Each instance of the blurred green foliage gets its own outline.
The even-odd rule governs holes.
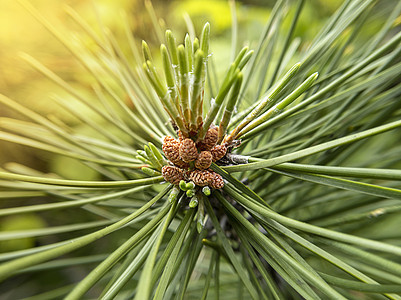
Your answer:
[[[14,231],[30,229],[38,229],[47,227],[44,220],[38,216],[34,214],[23,214],[25,215],[11,216],[6,218],[0,222],[0,231]],[[34,247],[35,245],[36,238],[32,237],[29,238],[15,239],[3,241],[0,244],[0,252],[6,252],[27,249]]]

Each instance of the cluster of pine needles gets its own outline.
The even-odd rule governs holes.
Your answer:
[[[41,220],[39,227],[0,231],[0,292],[9,299],[80,299],[84,298],[119,299],[401,299],[401,238],[399,228],[401,189],[400,153],[401,101],[401,34],[399,28],[400,2],[394,6],[392,1],[345,0],[310,42],[295,36],[308,1],[276,1],[258,41],[244,41],[240,38],[235,1],[228,1],[232,19],[231,65],[216,66],[211,29],[213,24],[206,23],[198,36],[190,17],[185,18],[188,33],[182,41],[161,25],[149,0],[144,1],[161,51],[151,51],[152,45],[142,41],[142,51],[132,33],[128,16],[123,13],[121,17],[124,39],[120,40],[99,20],[95,31],[73,8],[65,7],[77,32],[64,31],[52,24],[27,1],[19,0],[21,4],[65,47],[91,77],[90,90],[68,82],[28,54],[22,54],[21,58],[67,93],[51,97],[64,112],[71,114],[89,129],[86,133],[55,116],[45,116],[1,94],[0,104],[20,115],[20,119],[0,117],[0,140],[34,148],[37,154],[54,160],[68,158],[94,171],[99,180],[72,180],[51,172],[42,172],[16,162],[7,163],[0,170],[0,216],[4,224],[21,218]],[[13,248],[11,242],[20,240],[29,242],[26,248]]]

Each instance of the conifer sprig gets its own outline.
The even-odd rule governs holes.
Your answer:
[[[184,16],[189,34],[179,37],[167,30],[149,0],[144,3],[157,38],[156,47],[150,39],[141,43],[130,33],[129,14],[121,14],[125,39],[99,21],[96,30],[69,6],[66,11],[77,31],[72,36],[51,23],[26,0],[18,1],[56,38],[83,67],[78,80],[92,76],[90,83],[69,82],[26,53],[20,57],[63,90],[52,99],[81,126],[73,126],[60,115],[44,115],[29,107],[0,94],[0,104],[23,119],[0,117],[0,140],[30,148],[48,167],[44,172],[15,162],[4,163],[0,170],[0,290],[7,298],[56,299],[102,298],[157,299],[335,299],[378,298],[401,299],[401,253],[399,228],[401,189],[400,153],[401,35],[398,31],[401,5],[386,1],[361,0],[345,1],[326,23],[319,24],[319,32],[311,42],[302,36],[305,28],[312,29],[315,21],[305,20],[304,8],[310,9],[309,1],[276,1],[257,42],[244,35],[243,28],[249,29],[243,15],[237,19],[236,9],[242,9],[242,4],[228,1],[233,23],[231,48],[226,52],[232,61],[223,67],[213,41],[213,24],[205,23],[198,37],[189,15]]]

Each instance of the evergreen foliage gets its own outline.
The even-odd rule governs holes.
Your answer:
[[[12,199],[10,207],[0,207],[1,218],[36,215],[47,221],[38,228],[0,231],[0,243],[21,239],[36,238],[40,245],[0,253],[0,289],[6,295],[22,295],[31,299],[83,298],[130,299],[401,299],[401,237],[399,227],[401,191],[400,181],[401,125],[401,33],[396,25],[401,11],[401,2],[389,11],[384,1],[348,0],[332,15],[313,40],[299,44],[293,33],[302,14],[304,1],[277,1],[254,49],[247,45],[239,51],[234,45],[240,44],[233,8],[233,60],[221,79],[216,76],[213,57],[212,24],[206,23],[198,38],[191,32],[182,39],[169,30],[163,34],[150,2],[146,1],[161,49],[153,49],[144,41],[140,49],[131,33],[127,19],[122,18],[131,52],[126,54],[107,27],[98,36],[70,7],[67,12],[96,47],[96,51],[64,36],[26,1],[21,0],[22,5],[51,32],[91,74],[94,80],[91,99],[77,92],[69,83],[26,53],[22,56],[30,65],[65,90],[101,120],[96,122],[76,109],[73,113],[97,135],[85,135],[56,119],[44,116],[1,94],[0,104],[20,114],[22,119],[0,118],[0,139],[79,161],[96,172],[101,180],[70,180],[53,173],[43,173],[16,163],[6,165],[0,172],[0,199]],[[366,24],[383,20],[383,14],[387,14],[379,30],[372,35],[363,35]],[[277,34],[286,19],[289,8],[294,8],[289,29],[284,37]],[[29,289],[31,279],[44,285],[36,295],[26,295],[20,290]],[[63,107],[68,108],[68,99],[56,97]],[[216,141],[209,142],[213,128]],[[169,145],[162,141],[170,135]],[[189,146],[182,150],[186,138]]]

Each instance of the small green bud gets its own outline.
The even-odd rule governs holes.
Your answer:
[[[189,190],[187,190],[186,193],[187,197],[191,198],[192,197],[195,195],[195,190],[191,189]]]
[[[211,192],[210,188],[207,186],[206,186],[202,188],[202,191],[204,195],[209,196],[210,196]]]
[[[184,191],[187,191],[188,190],[186,186],[186,182],[183,180],[181,180],[179,184],[180,189]]]
[[[190,202],[189,205],[190,208],[194,208],[197,207],[198,203],[198,199],[195,197],[193,197]]]
[[[186,182],[186,186],[187,190],[194,189],[196,185],[195,184],[195,183],[191,181],[187,183]]]

